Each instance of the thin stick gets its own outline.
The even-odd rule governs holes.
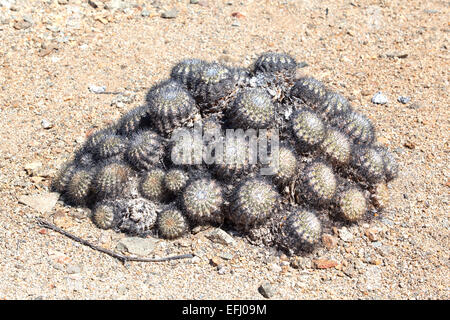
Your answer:
[[[111,92],[106,91],[102,92],[98,92],[95,94],[106,94],[115,95],[124,94],[121,92]]]
[[[158,258],[143,258],[128,256],[108,250],[104,248],[95,245],[64,230],[46,221],[39,218],[36,218],[38,225],[45,228],[50,229],[59,233],[73,240],[91,248],[95,250],[106,254],[121,261],[123,263],[128,261],[149,262],[161,262],[180,259],[192,258],[195,256],[192,254],[188,254]]]

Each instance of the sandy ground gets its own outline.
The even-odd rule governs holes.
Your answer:
[[[263,282],[270,282],[274,293],[271,299],[449,299],[449,114],[449,4],[445,1],[211,1],[131,1],[135,5],[121,6],[121,1],[92,1],[100,5],[97,9],[83,0],[24,1],[1,0],[0,13],[0,299],[264,299],[257,289]],[[143,103],[146,91],[155,82],[168,77],[171,65],[183,58],[194,57],[247,66],[263,51],[284,51],[309,64],[301,71],[320,80],[350,98],[354,107],[369,116],[375,124],[379,141],[393,150],[401,166],[400,177],[390,184],[391,201],[387,210],[371,222],[348,226],[351,237],[340,237],[340,230],[331,235],[338,242],[335,248],[321,247],[311,256],[290,260],[274,251],[256,247],[239,238],[235,247],[216,244],[205,238],[206,231],[171,242],[159,241],[152,254],[159,256],[195,252],[196,259],[160,263],[120,262],[36,225],[33,217],[40,216],[96,244],[112,249],[124,235],[98,229],[90,222],[88,210],[69,207],[59,202],[48,210],[22,204],[23,196],[30,195],[47,201],[50,177],[92,131],[114,121],[126,111]],[[127,92],[127,96],[95,94],[88,90],[89,85],[106,86],[108,92]],[[334,268],[316,269],[311,260],[320,258],[338,262]],[[370,99],[379,90],[390,99],[387,105],[374,105]],[[172,8],[178,9],[175,19],[164,19],[160,15]],[[409,96],[412,100],[406,104],[397,102],[398,96]],[[367,229],[378,231],[374,240],[367,237]],[[220,266],[211,265],[212,257]]]

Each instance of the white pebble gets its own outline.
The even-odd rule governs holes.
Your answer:
[[[378,92],[373,96],[372,101],[372,102],[376,104],[379,104],[383,105],[388,103],[388,101],[387,97],[380,92]]]
[[[53,124],[47,120],[45,119],[44,118],[41,122],[41,126],[45,129],[49,129],[53,127]]]
[[[104,86],[89,85],[88,89],[93,93],[97,94],[102,93],[106,91],[106,87]]]

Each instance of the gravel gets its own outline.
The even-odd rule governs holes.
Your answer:
[[[244,299],[265,299],[257,290],[266,281],[276,288],[276,299],[449,299],[449,232],[444,220],[448,217],[449,163],[448,145],[450,125],[448,74],[442,71],[448,63],[448,9],[444,2],[392,1],[387,4],[353,5],[339,1],[282,1],[271,3],[262,0],[225,3],[210,1],[204,6],[169,0],[159,7],[147,1],[103,1],[97,10],[83,0],[70,0],[68,5],[58,5],[56,1],[0,1],[1,77],[0,114],[0,196],[2,203],[0,210],[0,299]],[[309,66],[299,73],[313,76],[351,99],[352,106],[372,119],[382,143],[394,151],[400,165],[400,177],[389,185],[390,199],[388,207],[360,225],[344,225],[354,237],[349,243],[331,230],[324,230],[339,239],[336,247],[320,249],[303,257],[291,257],[287,267],[276,250],[250,245],[244,238],[233,237],[234,245],[216,243],[205,237],[211,230],[202,229],[179,240],[167,241],[166,246],[155,245],[149,256],[167,256],[195,252],[195,258],[161,263],[131,262],[125,265],[110,257],[74,242],[57,233],[37,226],[33,217],[39,216],[82,238],[113,251],[124,235],[96,228],[90,219],[76,219],[77,209],[64,204],[49,192],[50,176],[30,175],[23,169],[27,163],[38,162],[55,171],[83,142],[90,133],[115,121],[126,111],[144,102],[148,87],[168,77],[171,65],[187,57],[215,60],[223,56],[224,48],[235,63],[247,65],[263,51],[288,52]],[[386,104],[381,108],[370,108],[371,98],[381,87],[386,98],[413,95],[415,100],[400,108],[400,102]],[[130,103],[114,102],[115,94],[91,94],[87,89],[91,83],[117,93],[131,87],[136,96]],[[337,266],[317,270],[311,261],[319,258],[337,262]],[[177,7],[177,19],[161,19],[162,12]],[[224,274],[209,264],[209,259],[219,255]],[[378,241],[371,242],[364,233],[369,228],[377,228]],[[55,124],[51,130],[42,130],[41,123],[43,117]],[[232,27],[234,11],[242,13],[238,28]],[[388,51],[409,55],[385,58]],[[219,254],[226,251],[234,256],[230,261]],[[149,17],[142,19],[142,8],[151,12]],[[43,46],[58,48],[41,54]],[[24,21],[23,17],[32,17],[33,25]],[[425,10],[435,10],[431,17]],[[186,246],[175,244],[182,239]],[[326,7],[330,13],[323,19]]]

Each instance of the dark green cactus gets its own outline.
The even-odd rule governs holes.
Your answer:
[[[313,78],[309,77],[304,77],[297,80],[292,88],[290,93],[292,97],[297,99],[308,106],[313,109],[317,108],[325,101],[327,92],[325,86],[319,81]]]
[[[149,130],[141,131],[134,134],[125,153],[126,158],[132,166],[139,170],[147,170],[155,166],[159,165],[163,157],[164,153],[164,147],[163,142],[160,136],[154,132]]]
[[[370,120],[364,115],[355,111],[351,111],[340,115],[332,120],[332,125],[340,129],[345,133],[352,139],[355,144],[361,144],[368,145],[373,142],[375,137],[374,132],[373,126]]]
[[[223,221],[224,216],[222,210],[223,202],[224,204],[223,191],[221,186],[217,181],[207,178],[204,178],[195,180],[190,183],[183,192],[182,197],[182,205],[187,216],[193,221],[200,224],[211,223],[219,223]]]
[[[287,213],[287,219],[282,223],[279,241],[282,247],[283,247],[292,253],[298,253],[302,251],[311,251],[316,244],[320,242],[322,231],[322,225],[317,216],[316,212],[310,209],[302,208],[296,208]]]
[[[281,72],[295,72],[297,64],[294,58],[287,54],[284,53],[268,52],[262,54],[256,61],[254,65],[254,72],[266,72],[270,73]]]
[[[158,129],[158,132],[164,135],[168,135],[176,128],[180,127],[188,122],[200,117],[197,107],[191,95],[176,82],[174,81],[169,81],[162,84],[151,93],[148,99],[148,113],[151,119],[154,128]]]
[[[99,169],[94,179],[93,183],[93,187],[97,194],[99,199],[106,198],[117,198],[123,195],[130,177],[131,177],[131,169],[128,165],[121,163],[112,162],[104,165],[101,164]]]
[[[129,111],[116,122],[90,135],[82,147],[76,151],[72,161],[66,163],[52,182],[51,189],[60,192],[69,204],[91,208],[93,221],[98,227],[140,236],[152,235],[174,240],[196,225],[211,224],[235,229],[255,243],[279,247],[292,255],[313,249],[320,241],[321,221],[329,228],[336,219],[354,223],[370,217],[367,212],[384,209],[389,201],[388,183],[399,175],[399,165],[391,151],[376,144],[374,128],[368,117],[355,111],[343,95],[329,90],[319,81],[309,76],[296,79],[297,64],[294,58],[284,53],[267,52],[260,55],[250,67],[229,66],[197,59],[183,60],[171,69],[171,79],[156,84],[147,93],[145,104]]]
[[[292,130],[298,146],[302,152],[308,152],[313,150],[324,140],[326,133],[326,128],[322,120],[311,110],[305,109],[301,109],[294,113],[292,117]]]
[[[168,191],[165,187],[164,182],[165,177],[165,173],[162,169],[156,168],[148,171],[142,176],[139,187],[141,192],[142,196],[152,201],[158,202],[162,202],[166,199],[168,195]]]
[[[164,187],[168,190],[174,194],[177,194],[181,192],[185,187],[188,182],[189,178],[189,177],[188,173],[182,170],[178,169],[172,169],[167,172],[164,178]]]
[[[279,203],[279,195],[272,184],[265,180],[256,178],[252,178],[242,183],[236,190],[233,196],[230,213],[230,219],[238,228],[242,228],[244,230],[248,230],[253,227],[261,224],[266,220],[278,209]]]
[[[328,204],[333,198],[335,194],[337,185],[336,176],[331,167],[325,163],[320,161],[315,161],[307,166],[301,174],[295,191],[298,203],[307,203],[315,205],[321,205]]]
[[[182,212],[176,209],[168,209],[161,212],[158,217],[157,222],[159,232],[164,238],[169,239],[173,239],[181,237],[182,235],[186,233],[189,227],[188,222],[186,218],[182,213]]]
[[[88,201],[91,194],[92,188],[92,184],[94,176],[92,171],[81,169],[82,170],[77,170],[73,173],[69,182],[66,189],[66,195],[71,203],[78,205],[85,205]]]
[[[267,128],[272,126],[275,118],[275,107],[270,97],[264,90],[255,88],[243,90],[237,97],[232,107],[229,112],[229,121],[232,127],[237,128],[243,128],[245,129],[250,128],[254,129],[263,128]]]

